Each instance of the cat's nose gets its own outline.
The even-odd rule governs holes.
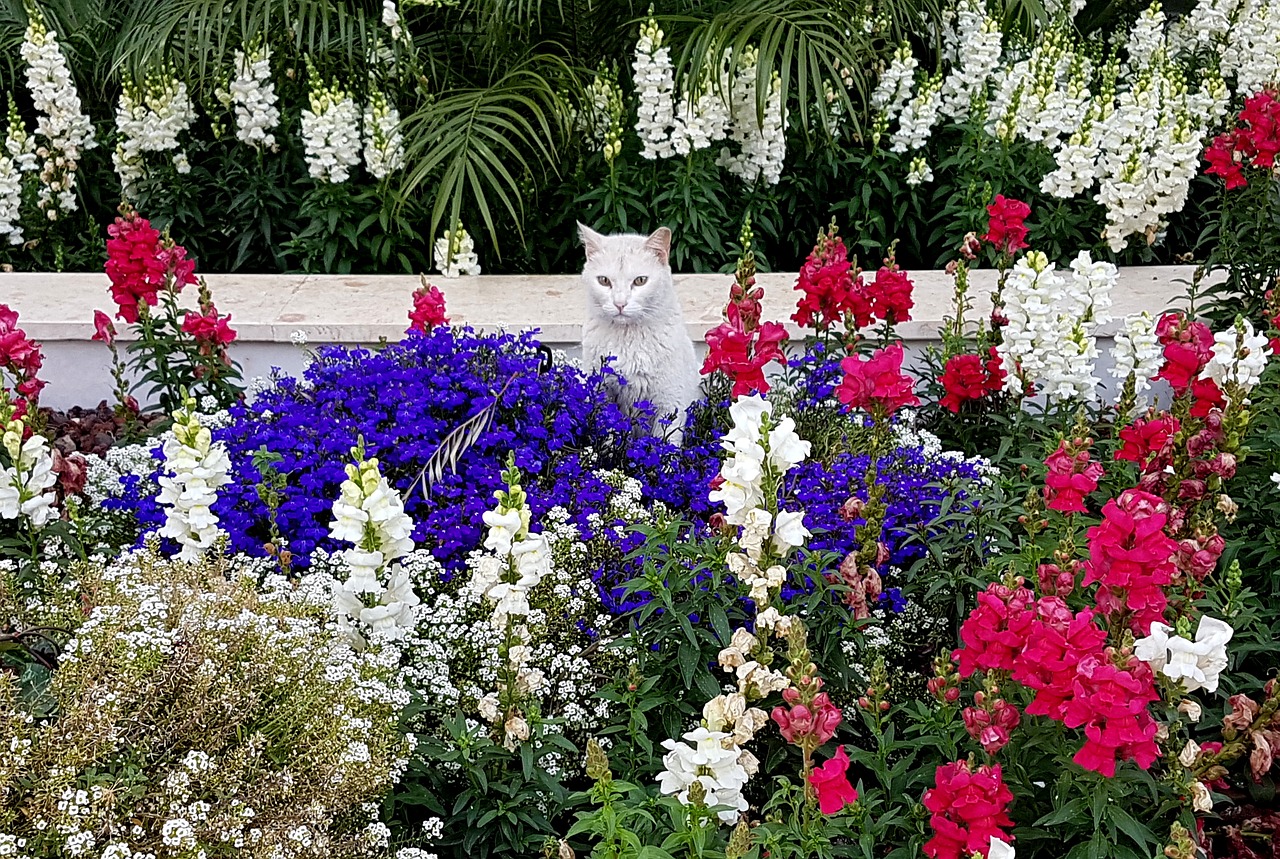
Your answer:
[[[613,303],[617,310],[620,315],[625,309],[627,305],[627,301],[616,301],[616,299]]]

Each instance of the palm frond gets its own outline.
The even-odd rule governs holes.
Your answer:
[[[424,498],[430,491],[431,487],[441,479],[445,473],[455,471],[461,458],[487,431],[497,411],[503,396],[519,374],[515,373],[509,377],[492,401],[450,432],[442,441],[426,462],[420,472],[406,492],[406,501],[421,483]]]
[[[822,0],[742,0],[704,20],[686,16],[669,19],[677,26],[693,24],[676,65],[681,80],[695,80],[706,65],[717,66],[727,51],[731,69],[749,47],[757,48],[757,112],[762,120],[773,74],[778,71],[784,95],[790,95],[806,107],[822,97],[824,79],[839,83],[838,69],[842,67],[852,72],[853,87],[861,103],[856,104],[843,84],[834,88],[847,117],[861,118],[866,97],[873,84],[869,77],[878,51],[866,36],[849,25],[858,15],[857,4],[842,0],[833,3]],[[805,132],[809,131],[809,110],[800,110],[798,115]]]
[[[520,231],[524,213],[521,183],[535,171],[555,171],[556,140],[564,134],[564,121],[549,74],[569,77],[572,73],[559,57],[543,54],[517,66],[488,87],[456,90],[426,104],[405,118],[402,127],[406,143],[406,161],[412,166],[403,177],[402,194],[408,198],[429,184],[435,187],[429,235],[436,236],[445,220],[449,228],[460,221],[464,205],[478,214],[496,247],[500,245],[496,218],[504,214]]]

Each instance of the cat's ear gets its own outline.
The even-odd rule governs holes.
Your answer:
[[[645,247],[656,255],[662,265],[668,265],[672,235],[671,230],[665,227],[660,227],[646,239]]]
[[[578,221],[577,226],[580,239],[585,249],[587,258],[590,258],[602,252],[605,237]]]

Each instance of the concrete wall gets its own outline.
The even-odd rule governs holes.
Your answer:
[[[304,350],[290,343],[293,332],[302,332],[311,346],[327,343],[366,344],[399,339],[408,325],[407,314],[420,279],[412,276],[213,275],[206,276],[220,311],[231,313],[231,325],[239,334],[231,356],[241,364],[246,379],[268,374],[274,366],[296,374],[304,364]],[[0,301],[20,312],[20,326],[43,345],[46,358],[44,377],[49,381],[41,403],[58,408],[93,404],[112,395],[106,347],[91,341],[93,310],[114,311],[105,274],[0,273]],[[586,306],[579,279],[572,276],[484,276],[433,280],[445,294],[450,320],[483,329],[537,327],[544,343],[576,353]],[[1195,269],[1183,266],[1123,268],[1113,299],[1115,320],[1100,331],[1101,369],[1109,367],[1110,338],[1125,315],[1145,311],[1155,314],[1179,305]],[[954,313],[953,280],[943,272],[913,272],[915,310],[898,330],[914,354],[936,340],[944,317]],[[676,278],[690,335],[701,348],[704,333],[719,323],[731,281],[728,275],[683,275]],[[765,289],[764,318],[785,321],[795,339],[803,333],[788,321],[795,305],[795,273],[759,274],[758,283]],[[971,274],[971,320],[988,314],[996,272],[980,271]]]

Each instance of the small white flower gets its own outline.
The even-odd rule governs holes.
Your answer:
[[[481,273],[478,257],[474,251],[474,243],[470,234],[459,224],[454,230],[445,232],[436,242],[433,249],[435,265],[445,278],[454,278],[464,276],[475,276]]]
[[[1226,622],[1205,615],[1201,617],[1194,642],[1170,633],[1174,630],[1162,623],[1154,623],[1148,636],[1135,642],[1134,653],[1140,659],[1150,664],[1153,669],[1176,681],[1181,681],[1185,690],[1189,692],[1203,689],[1211,693],[1216,691],[1221,673],[1228,665],[1226,646],[1235,632]]]

